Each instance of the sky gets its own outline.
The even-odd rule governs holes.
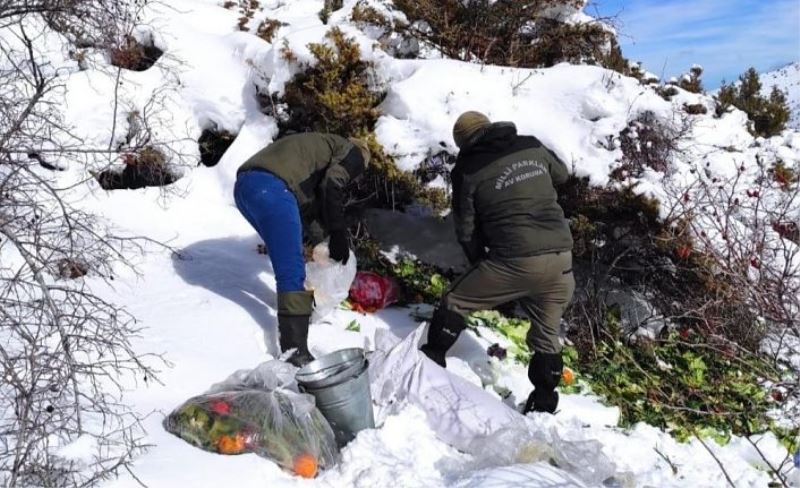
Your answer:
[[[705,68],[703,79],[707,89],[717,89],[722,80],[733,81],[751,65],[763,73],[800,60],[800,0],[591,0],[587,12],[594,15],[618,16],[617,27],[623,52],[628,59],[642,62],[647,70],[665,78],[685,73],[694,64],[699,64]]]

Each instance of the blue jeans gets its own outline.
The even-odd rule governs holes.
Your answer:
[[[303,254],[302,225],[299,208],[295,196],[288,188],[284,181],[271,173],[251,170],[240,173],[237,178],[234,189],[234,197],[237,208],[258,233],[265,243],[274,269],[278,293],[301,291],[305,290],[305,263]]]

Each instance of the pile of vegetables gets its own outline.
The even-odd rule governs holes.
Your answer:
[[[304,403],[301,395],[292,392],[253,390],[242,390],[202,395],[189,399],[164,420],[165,429],[197,447],[212,452],[229,455],[253,453],[271,460],[286,470],[304,478],[313,478],[322,470],[332,467],[336,463],[337,450],[332,430],[327,421],[317,409]]]

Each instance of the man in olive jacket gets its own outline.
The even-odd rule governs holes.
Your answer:
[[[307,345],[309,322],[313,309],[313,292],[305,289],[305,269],[303,243],[315,244],[321,241],[326,233],[330,235],[329,248],[332,259],[346,264],[350,252],[344,211],[345,187],[366,170],[370,155],[365,142],[355,138],[347,139],[334,134],[314,133],[303,133],[283,137],[256,153],[239,168],[234,189],[236,206],[264,241],[275,272],[280,346],[283,352],[294,350],[288,361],[299,367],[313,360]]]
[[[563,365],[559,337],[560,320],[574,293],[571,251],[573,244],[568,223],[558,203],[554,185],[567,181],[568,169],[558,157],[534,137],[517,135],[515,124],[508,122],[491,123],[484,114],[466,111],[456,122],[453,134],[460,151],[452,173],[454,217],[458,239],[472,267],[452,285],[442,298],[429,327],[427,344],[421,350],[441,366],[445,366],[445,354],[466,326],[466,317],[473,311],[490,309],[512,301],[519,303],[532,322],[526,340],[533,354],[528,374],[534,388],[525,406],[525,411],[555,412],[558,401],[557,387],[561,377]]]

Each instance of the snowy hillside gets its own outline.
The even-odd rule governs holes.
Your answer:
[[[521,133],[535,135],[594,185],[622,185],[611,177],[623,158],[619,135],[646,113],[678,130],[685,105],[707,106],[707,113],[692,116],[686,141],[668,171],[645,170],[626,179],[641,193],[660,199],[664,214],[700,192],[692,178],[742,178],[736,197],[746,201],[749,189],[763,184],[756,160],[800,170],[800,133],[789,130],[771,139],[755,138],[746,130],[746,114],[737,110],[715,119],[712,97],[682,91],[667,102],[649,85],[596,66],[560,64],[548,69],[516,69],[443,59],[435,52],[416,59],[398,59],[379,47],[376,30],[351,22],[352,0],[332,14],[326,26],[320,20],[321,0],[266,0],[255,10],[247,32],[235,30],[240,14],[215,0],[177,0],[150,5],[144,13],[147,27],[135,33],[140,38],[152,38],[164,54],[153,67],[143,72],[122,71],[120,85],[102,53],[90,53],[89,69],[82,69],[50,38],[53,61],[69,72],[62,108],[73,133],[104,147],[123,143],[132,121],[110,101],[117,90],[132,111],[146,111],[154,93],[168,114],[153,128],[190,162],[167,196],[159,188],[103,191],[84,166],[59,160],[65,171],[36,170],[44,178],[53,178],[78,208],[98,214],[118,232],[165,242],[169,248],[147,243],[145,253],[128,255],[137,269],[117,268],[112,282],[91,274],[83,280],[104,298],[128,310],[145,330],[134,344],[138,352],[162,354],[170,365],[159,367],[161,384],[128,382],[123,400],[144,416],[149,450],[134,461],[134,471],[103,483],[108,488],[148,487],[479,487],[598,486],[594,472],[610,474],[616,487],[720,487],[726,482],[717,462],[723,463],[736,487],[765,487],[770,481],[768,462],[778,465],[790,454],[771,433],[759,437],[766,460],[744,439],[736,436],[724,446],[694,439],[682,444],[663,431],[642,422],[630,429],[619,428],[620,411],[591,394],[563,394],[558,415],[519,415],[512,408],[530,392],[525,366],[487,357],[487,346],[506,339],[470,331],[462,335],[448,360],[448,374],[456,375],[454,391],[472,391],[478,403],[493,404],[511,419],[517,434],[485,432],[470,449],[446,443],[445,420],[433,418],[425,406],[410,400],[376,410],[379,428],[363,432],[343,450],[341,464],[310,481],[290,476],[273,463],[254,455],[222,456],[201,451],[163,430],[161,421],[173,408],[239,369],[249,369],[278,354],[275,283],[269,262],[256,251],[260,240],[234,206],[232,190],[238,165],[278,135],[278,123],[259,106],[259,92],[281,94],[301,63],[313,61],[307,44],[325,41],[325,34],[334,25],[359,42],[363,57],[376,65],[375,82],[387,90],[374,134],[402,170],[415,170],[428,154],[457,151],[451,134],[454,119],[465,110],[481,110],[494,120],[514,120]],[[340,309],[310,328],[310,350],[317,356],[349,346],[375,350],[382,339],[394,343],[411,336],[421,325],[412,309],[393,307],[368,316]],[[203,130],[214,127],[237,134],[236,140],[216,167],[194,166],[199,159],[196,141]],[[795,113],[794,126],[800,128],[800,65],[793,65],[763,77],[765,88],[775,82],[789,91]],[[559,447],[571,458],[556,469],[545,457],[514,451],[514,444],[533,440]],[[80,440],[59,450],[59,455],[78,463],[91,463],[92,446]],[[272,43],[253,35],[260,22],[268,18],[282,22]],[[789,202],[787,216],[800,220],[800,202]],[[720,243],[727,238],[708,225],[708,241]],[[800,465],[787,474],[794,486],[800,486]],[[512,392],[504,402],[495,391],[498,385]],[[416,371],[436,368],[425,357]],[[763,235],[776,239],[778,230],[764,227]],[[286,46],[297,55],[293,60],[281,54]],[[777,184],[768,198],[782,199]],[[388,1],[371,1],[378,8],[386,8]],[[742,209],[742,223],[753,216]],[[348,327],[357,320],[358,332]]]
[[[772,87],[776,87],[783,91],[787,94],[787,101],[792,113],[792,118],[789,125],[795,129],[800,129],[800,61],[773,71],[761,74],[761,81],[763,85],[763,91],[764,95],[768,95]]]

